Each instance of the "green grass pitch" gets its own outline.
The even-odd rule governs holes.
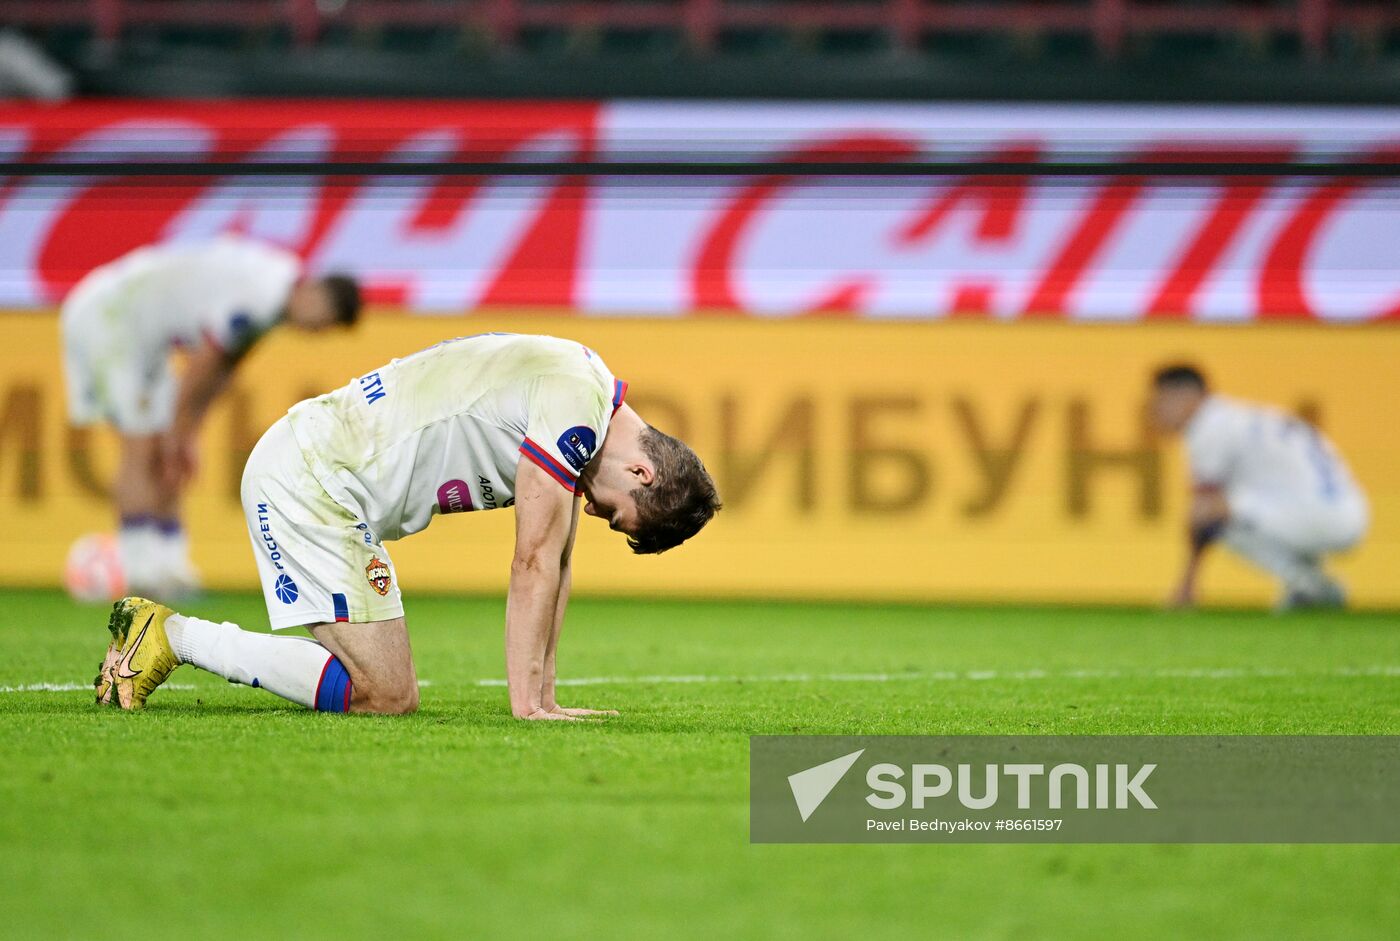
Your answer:
[[[96,709],[87,690],[25,690],[35,684],[89,683],[106,641],[104,610],[78,607],[53,592],[6,592],[0,677],[0,901],[6,937],[25,938],[842,938],[1394,938],[1400,935],[1400,846],[750,846],[747,837],[747,737],[753,733],[1400,733],[1400,622],[1387,615],[1170,614],[1144,611],[576,600],[561,651],[561,676],[602,680],[565,689],[564,704],[620,708],[622,717],[594,724],[522,724],[507,718],[501,663],[502,602],[482,599],[409,598],[407,615],[424,692],[421,712],[405,719],[318,715],[184,667],[139,715]],[[266,615],[254,596],[218,595],[189,611],[260,627]]]

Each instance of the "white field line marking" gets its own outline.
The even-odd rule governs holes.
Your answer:
[[[883,673],[807,673],[752,675],[657,675],[559,678],[558,686],[677,684],[855,682],[1028,680],[1047,679],[1181,678],[1192,679],[1277,678],[1316,676],[1357,677],[1372,676],[1400,677],[1400,666],[1368,666],[1364,667],[1340,667],[1328,670],[1308,671],[1267,668],[1181,668],[1138,671],[1081,669],[1056,673],[1040,669],[1013,671],[978,670],[959,672],[949,671]],[[504,687],[505,679],[487,678],[473,681],[471,685],[482,687]]]
[[[1271,668],[1166,668],[1148,671],[1130,671],[1111,669],[1080,669],[1058,672],[1035,669],[1012,671],[981,670],[884,673],[800,673],[755,675],[693,674],[584,677],[562,678],[557,681],[558,686],[769,683],[941,681],[1035,680],[1042,679],[1228,679],[1332,676],[1337,677],[1400,677],[1400,666],[1343,667],[1314,671]],[[91,691],[91,684],[71,683],[32,683],[15,686],[0,685],[0,693]],[[481,678],[461,684],[479,687],[505,687],[505,679]],[[164,684],[163,689],[195,690],[194,684]],[[419,680],[421,687],[436,685],[436,680]]]
[[[0,685],[0,693],[53,692],[63,692],[81,691],[93,692],[93,683],[32,683],[16,686]],[[190,690],[197,688],[192,684],[165,684],[160,688],[167,689]]]
[[[0,685],[0,693],[51,692],[68,692],[84,690],[91,691],[93,688],[92,684],[68,683],[46,683],[38,683],[24,684],[16,686]],[[172,690],[193,690],[197,688],[194,684],[167,683],[162,685],[161,689]],[[417,684],[421,687],[432,686],[432,680],[420,680]]]

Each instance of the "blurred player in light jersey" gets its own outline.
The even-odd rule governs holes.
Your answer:
[[[555,657],[571,586],[571,559],[580,510],[624,534],[636,553],[660,553],[695,535],[720,507],[714,483],[691,448],[647,425],[624,401],[627,384],[616,380],[597,354],[576,342],[541,336],[489,334],[447,341],[355,379],[340,390],[300,403],[268,430],[251,454],[242,480],[242,498],[273,631],[307,626],[316,640],[243,631],[235,625],[182,616],[140,597],[116,603],[109,625],[113,640],[96,682],[98,701],[136,709],[176,666],[188,662],[238,683],[261,687],[312,709],[399,714],[417,709],[418,688],[396,570],[384,543],[419,532],[440,515],[515,507],[516,533],[506,611],[505,661],[511,711],[522,719],[570,719],[593,710],[565,709],[555,699]]]
[[[1280,608],[1344,605],[1344,590],[1320,567],[1323,556],[1352,548],[1366,533],[1369,515],[1367,500],[1334,446],[1309,423],[1270,407],[1240,402],[1211,393],[1201,372],[1188,364],[1160,368],[1153,379],[1152,413],[1157,424],[1168,432],[1184,434],[1194,484],[1190,515],[1191,552],[1173,603],[1184,607],[1194,603],[1198,566],[1207,547],[1218,539],[1244,558],[1276,576],[1283,585]]]
[[[180,524],[179,493],[197,469],[196,432],[210,405],[227,384],[238,363],[266,332],[281,322],[309,332],[356,321],[361,303],[357,284],[347,276],[304,278],[298,256],[264,243],[228,236],[210,241],[141,248],[92,271],[66,297],[61,314],[70,420],[78,427],[108,420],[121,434],[121,461],[114,479],[114,499],[120,519],[119,548],[129,590],[179,597],[199,587]],[[169,366],[173,349],[187,353],[186,369],[178,381]]]

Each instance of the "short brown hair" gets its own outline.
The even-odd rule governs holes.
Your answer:
[[[358,319],[362,305],[362,297],[358,282],[351,276],[337,273],[322,277],[321,282],[329,298],[335,314],[336,323],[343,326],[353,326]]]
[[[652,462],[655,474],[651,484],[633,491],[640,523],[637,532],[628,539],[629,546],[637,554],[657,554],[676,546],[698,533],[722,506],[714,482],[695,452],[682,442],[648,426],[641,434],[640,445]]]
[[[1206,378],[1199,368],[1191,364],[1183,363],[1175,363],[1160,367],[1155,372],[1153,378],[1153,385],[1158,388],[1171,387],[1190,387],[1202,392],[1208,391],[1208,384]]]

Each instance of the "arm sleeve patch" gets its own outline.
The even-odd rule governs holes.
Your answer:
[[[597,383],[566,376],[545,376],[533,384],[530,391],[528,428],[520,448],[521,453],[571,490],[575,489],[575,481],[599,450],[601,435],[610,415],[611,396],[608,389]]]

